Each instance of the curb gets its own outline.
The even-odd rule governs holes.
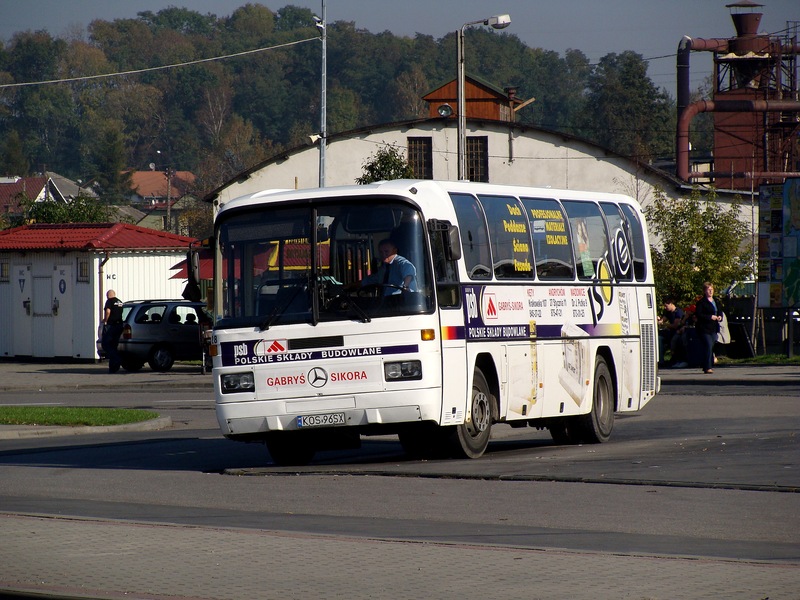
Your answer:
[[[120,385],[94,384],[45,384],[40,386],[22,385],[0,385],[0,392],[36,392],[59,391],[69,391],[106,392],[110,389],[117,391],[127,390],[147,393],[152,392],[162,392],[166,388],[177,390],[183,389],[190,390],[208,389],[213,391],[213,383],[206,381],[201,383],[177,382],[173,383],[167,382],[125,382]]]
[[[171,417],[167,416],[145,421],[113,426],[78,426],[74,427],[62,426],[32,426],[0,425],[0,440],[26,439],[44,437],[59,437],[90,434],[127,432],[136,431],[151,431],[169,428],[173,425]]]

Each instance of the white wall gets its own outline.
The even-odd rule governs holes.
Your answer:
[[[30,356],[44,358],[53,357],[92,360],[97,359],[95,343],[107,289],[114,289],[122,300],[154,298],[180,298],[186,281],[169,279],[175,272],[170,268],[185,258],[185,252],[138,253],[132,252],[115,254],[100,268],[104,256],[77,252],[41,252],[0,252],[0,260],[10,262],[10,281],[0,283],[0,357]],[[90,259],[89,282],[78,282],[78,259]],[[30,311],[24,306],[29,300]]]
[[[603,149],[581,141],[527,128],[512,128],[510,136],[508,126],[486,121],[480,130],[473,126],[478,122],[469,124],[467,136],[484,135],[488,137],[489,155],[489,178],[491,183],[538,186],[603,192],[626,193],[646,205],[655,184],[672,194],[675,183],[652,172],[646,172],[631,161],[608,153]],[[423,121],[411,127],[379,128],[335,136],[326,147],[326,186],[352,185],[362,174],[362,165],[387,144],[394,144],[406,155],[409,137],[431,137],[433,148],[433,178],[444,180],[457,180],[457,138],[455,124],[442,121]],[[319,179],[319,146],[309,146],[269,162],[245,179],[240,178],[229,183],[219,194],[220,203],[265,189],[317,188]]]
[[[478,120],[468,122],[467,136],[488,136],[489,179],[492,184],[506,184],[624,194],[635,198],[642,207],[647,207],[654,197],[655,189],[659,188],[670,198],[688,198],[690,187],[679,187],[676,180],[588,142],[532,128],[513,126],[510,133],[508,124]],[[326,151],[326,187],[352,185],[363,173],[363,164],[372,158],[378,149],[392,143],[406,156],[409,137],[431,137],[433,150],[433,179],[457,180],[457,132],[455,122],[426,120],[413,123],[388,126],[339,134],[330,139]],[[269,189],[298,189],[319,187],[319,146],[307,146],[270,160],[247,177],[237,177],[222,188],[214,201],[215,209],[231,199]],[[743,208],[739,219],[750,228],[754,225],[750,211]],[[734,194],[718,191],[717,201],[728,203],[734,199]]]

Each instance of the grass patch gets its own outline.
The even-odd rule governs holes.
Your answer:
[[[151,420],[159,417],[158,413],[143,410],[78,407],[12,406],[0,406],[0,425],[29,425],[52,426],[107,426],[128,424]]]
[[[773,366],[793,365],[800,366],[800,356],[795,355],[791,358],[784,354],[767,354],[765,355],[759,355],[753,358],[737,359],[733,359],[722,356],[718,357],[720,364],[737,365],[750,365]]]

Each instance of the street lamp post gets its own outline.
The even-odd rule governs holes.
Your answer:
[[[473,25],[482,24],[497,29],[504,29],[510,25],[511,19],[508,14],[502,14],[483,19],[465,23],[458,32],[457,37],[458,68],[457,85],[457,92],[458,160],[458,180],[468,180],[466,154],[466,129],[465,84],[465,64],[464,41],[466,28]]]
[[[321,18],[314,17],[316,27],[320,30],[322,49],[321,74],[320,122],[320,128],[319,141],[320,145],[319,164],[319,187],[325,187],[326,166],[325,161],[327,134],[327,98],[327,86],[326,82],[327,78],[327,42],[326,1],[322,0],[321,6],[322,16]]]

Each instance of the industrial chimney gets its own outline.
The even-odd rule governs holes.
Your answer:
[[[780,183],[787,177],[800,177],[800,149],[797,142],[800,129],[800,104],[798,94],[797,59],[799,51],[796,23],[794,33],[781,38],[757,33],[763,14],[759,10],[763,5],[747,0],[728,4],[736,32],[736,37],[725,39],[695,39],[685,36],[679,44],[677,61],[678,105],[678,127],[676,137],[677,177],[686,181],[699,178],[710,178],[716,187],[723,189],[748,190],[763,183]],[[689,133],[692,118],[703,111],[714,114],[714,166],[712,171],[700,172],[690,170]],[[689,104],[689,60],[691,51],[709,51],[714,53],[713,98]]]

